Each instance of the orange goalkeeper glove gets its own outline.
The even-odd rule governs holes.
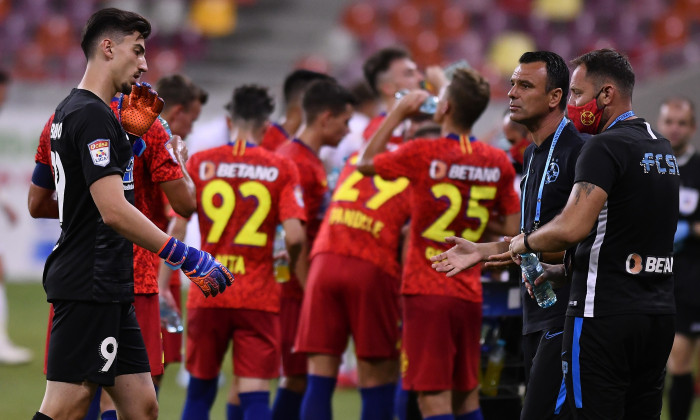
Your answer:
[[[137,84],[132,87],[131,95],[122,97],[123,101],[121,105],[120,117],[122,126],[127,133],[140,137],[146,133],[162,110],[164,105],[163,101],[148,83]]]

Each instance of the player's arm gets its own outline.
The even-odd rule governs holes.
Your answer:
[[[174,154],[184,177],[174,180],[166,181],[159,184],[166,196],[170,205],[175,212],[182,217],[189,218],[196,210],[196,204],[195,187],[193,182],[186,169],[187,153],[183,140],[179,136],[175,135],[171,139]]]
[[[398,125],[408,117],[417,113],[420,107],[430,94],[423,90],[415,90],[406,95],[398,101],[395,107],[386,117],[359,156],[357,164],[357,170],[366,176],[375,175],[376,171],[374,165],[373,160],[376,155],[385,151],[394,130]]]
[[[158,280],[159,288],[159,295],[164,298],[164,299],[168,305],[175,309],[177,308],[175,300],[170,289],[170,284],[172,271],[164,262],[159,268]],[[188,220],[177,216],[173,216],[170,221],[167,230],[167,235],[168,235],[180,241],[183,241],[185,237],[187,229]]]
[[[198,286],[206,296],[215,296],[233,283],[233,275],[209,254],[188,246],[158,229],[154,224],[135,207],[128,202],[124,196],[123,187],[123,180],[121,176],[115,174],[105,176],[97,180],[90,185],[90,192],[95,203],[105,224],[109,226],[128,240],[141,247],[157,254],[166,261],[172,269],[181,268],[190,280]]]
[[[30,184],[28,195],[28,207],[30,215],[34,218],[59,218],[58,205],[55,195],[55,189],[53,177],[50,167],[44,163],[37,162],[32,177],[32,181]]]
[[[520,212],[516,213],[503,216],[496,218],[491,218],[488,223],[487,228],[488,232],[501,236],[511,236],[515,235],[519,232],[520,222]]]
[[[511,255],[517,260],[517,254],[529,252],[556,252],[568,249],[582,240],[590,233],[607,199],[608,195],[606,191],[594,184],[587,182],[578,182],[574,186],[565,207],[559,215],[536,231],[528,235],[529,250],[524,244],[524,234],[520,234],[511,241]]]
[[[309,248],[308,242],[306,236],[306,230],[301,220],[294,218],[281,222],[285,233],[285,244],[290,260],[290,269],[294,272],[302,287],[305,288],[308,274],[309,264],[308,258]]]
[[[464,270],[472,267],[480,262],[485,261],[492,255],[496,254],[500,254],[508,251],[508,242],[497,242],[475,243],[460,237],[452,236],[445,239],[446,243],[455,245],[449,250],[434,256],[429,259],[433,262],[432,267],[439,272],[445,272],[449,278]]]

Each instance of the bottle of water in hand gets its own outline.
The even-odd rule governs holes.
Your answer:
[[[531,253],[521,254],[522,260],[521,265],[521,269],[524,279],[532,285],[534,294],[538,305],[543,308],[547,308],[555,304],[557,300],[556,294],[554,292],[551,285],[548,281],[536,286],[534,283],[537,278],[543,274],[544,270],[535,254]]]
[[[165,299],[161,297],[159,300],[161,323],[166,330],[170,333],[181,333],[185,330],[180,316],[176,310],[166,303]]]

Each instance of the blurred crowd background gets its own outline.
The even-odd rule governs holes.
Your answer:
[[[501,118],[506,107],[511,74],[522,52],[542,49],[554,51],[568,60],[594,48],[612,47],[628,54],[637,76],[634,109],[654,124],[661,99],[673,93],[700,98],[700,0],[153,0],[0,0],[0,66],[9,72],[12,79],[6,103],[0,112],[0,198],[12,205],[20,217],[17,224],[10,226],[7,220],[0,220],[0,239],[3,245],[10,280],[40,279],[44,260],[59,234],[55,221],[32,221],[26,210],[26,193],[34,164],[33,156],[41,129],[56,105],[81,78],[85,60],[79,45],[80,31],[88,17],[100,7],[112,6],[139,12],[152,21],[154,31],[147,43],[148,72],[143,79],[153,83],[162,75],[184,72],[211,94],[194,131],[220,116],[235,86],[245,83],[265,84],[280,99],[282,79],[290,70],[301,67],[326,72],[348,85],[362,79],[362,61],[379,48],[396,44],[407,47],[421,68],[464,60],[484,74],[491,83],[492,98],[488,111],[474,128],[478,137],[499,144]]]

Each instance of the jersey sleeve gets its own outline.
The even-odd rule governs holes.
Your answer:
[[[285,158],[280,163],[281,170],[283,168],[286,177],[283,181],[283,185],[280,196],[279,218],[281,222],[291,219],[298,219],[306,222],[303,194],[300,184],[298,171],[295,164]]]
[[[151,174],[151,180],[155,183],[170,181],[182,178],[183,174],[180,166],[166,146],[170,137],[160,121],[156,120],[146,134],[142,137],[147,146],[143,156],[145,163]]]
[[[575,175],[575,183],[582,182],[587,182],[595,185],[601,188],[609,195],[615,182],[624,169],[616,155],[615,151],[611,149],[610,143],[603,140],[608,136],[598,135],[591,138],[584,143],[579,157],[576,164]],[[624,156],[624,152],[619,152],[620,156]]]
[[[51,125],[53,121],[53,115],[51,115],[44,127],[42,131],[39,139],[39,143],[35,155],[35,163],[40,163],[46,165],[51,166],[50,153],[51,152],[50,137]]]
[[[422,160],[421,152],[429,144],[430,140],[414,140],[408,143],[404,143],[394,150],[380,153],[374,157],[373,162],[375,170],[381,177],[388,180],[392,180],[403,176],[411,179],[411,174],[416,172],[414,169],[417,162]]]
[[[504,215],[509,215],[517,213],[520,211],[520,200],[518,195],[514,188],[515,170],[510,162],[504,152],[498,151],[502,153],[503,157],[501,160],[501,176],[498,187],[498,195],[499,199],[496,208],[499,214]]]
[[[116,125],[106,120],[111,116],[95,106],[87,106],[83,112],[74,114],[83,120],[76,123],[77,130],[73,139],[75,147],[78,151],[82,165],[83,174],[88,187],[97,180],[109,175],[118,174],[123,176],[123,172],[117,158],[118,152],[117,142],[128,142],[125,132],[116,129]]]

